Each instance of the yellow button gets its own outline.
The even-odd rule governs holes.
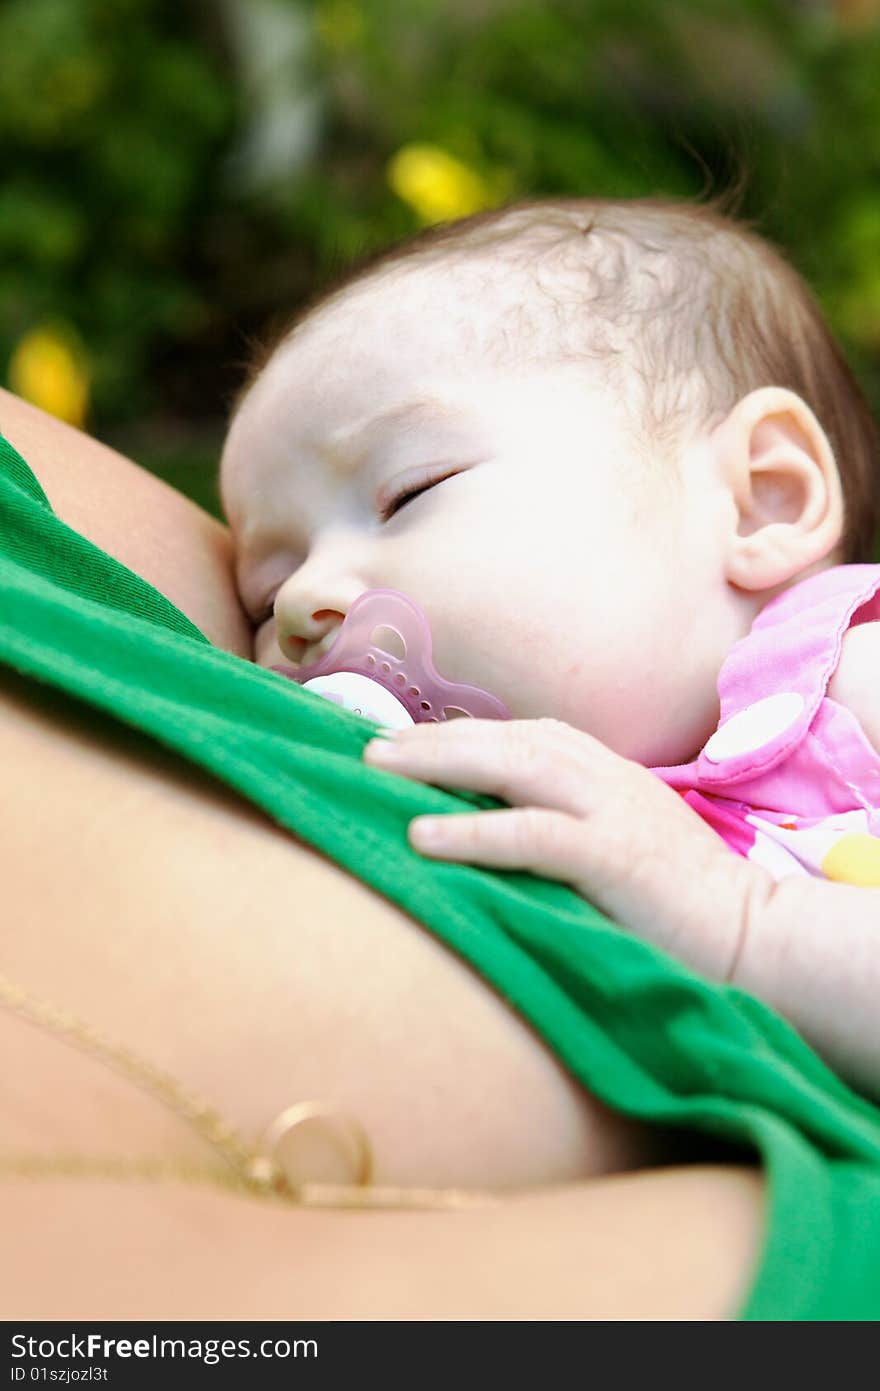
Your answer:
[[[821,868],[828,879],[868,887],[880,887],[880,838],[864,833],[852,833],[844,836],[833,845],[822,861]]]

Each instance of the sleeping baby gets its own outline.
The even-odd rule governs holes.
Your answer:
[[[872,563],[880,493],[877,433],[864,399],[804,282],[768,242],[709,204],[566,199],[519,204],[428,231],[356,268],[309,306],[254,368],[234,414],[221,463],[221,494],[236,548],[238,589],[255,626],[255,661],[290,673],[311,668],[333,645],[353,604],[373,589],[410,595],[429,622],[433,661],[445,678],[492,694],[510,718],[422,721],[368,743],[364,756],[380,776],[403,776],[494,795],[506,808],[414,820],[408,834],[422,854],[560,878],[612,916],[704,973],[750,989],[781,1010],[853,1081],[880,1088],[880,1038],[853,1039],[856,1019],[876,996],[879,955],[867,939],[880,899],[880,566]]]

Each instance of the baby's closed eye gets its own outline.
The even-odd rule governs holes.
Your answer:
[[[380,506],[379,514],[381,522],[386,522],[404,506],[440,483],[456,475],[447,473],[403,490],[392,496],[391,500]]]

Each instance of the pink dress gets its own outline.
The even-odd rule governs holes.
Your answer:
[[[719,674],[720,724],[695,760],[685,765],[652,769],[716,830],[732,850],[766,867],[776,879],[805,874],[862,885],[880,885],[880,758],[854,714],[825,694],[840,657],[843,636],[849,627],[880,620],[880,565],[838,566],[806,579],[772,600],[757,617],[749,634],[732,648]]]

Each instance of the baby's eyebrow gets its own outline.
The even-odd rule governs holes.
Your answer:
[[[360,420],[354,425],[335,432],[333,438],[333,445],[341,449],[355,447],[352,452],[356,455],[361,455],[368,450],[374,438],[387,429],[427,422],[446,423],[461,419],[461,409],[451,407],[439,399],[426,397],[396,404],[379,413]]]

